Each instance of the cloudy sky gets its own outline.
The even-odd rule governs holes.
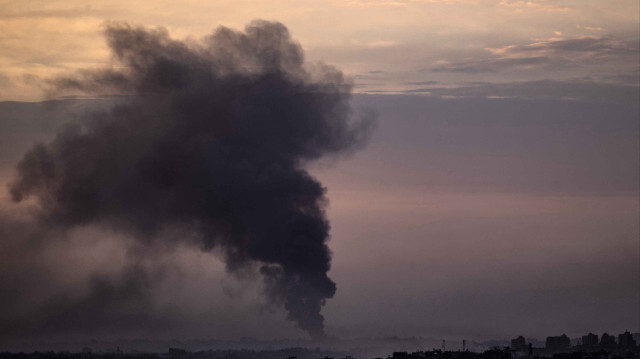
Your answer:
[[[592,82],[606,86],[637,85],[638,35],[638,1],[562,0],[409,0],[387,1],[368,0],[244,1],[113,1],[98,3],[72,1],[2,1],[0,49],[0,98],[6,100],[39,99],[37,79],[73,69],[95,67],[109,60],[109,51],[101,36],[106,21],[126,21],[136,24],[165,27],[177,38],[198,38],[209,33],[218,25],[239,29],[255,18],[281,21],[303,46],[310,61],[324,61],[335,65],[355,78],[359,92],[435,92],[439,94],[457,94],[451,88],[480,82],[505,83],[545,80],[569,81],[574,89],[569,95],[581,96]],[[504,88],[484,88],[478,90],[504,97]],[[540,89],[522,90],[522,95],[536,95]]]
[[[309,168],[328,190],[333,261],[329,275],[337,284],[337,293],[323,308],[327,333],[340,337],[399,335],[478,339],[507,338],[522,335],[541,339],[548,335],[640,331],[639,284],[639,140],[638,113],[640,4],[635,0],[476,0],[134,1],[6,1],[0,1],[0,101],[29,101],[0,103],[0,183],[4,188],[14,176],[16,164],[35,143],[52,140],[60,126],[104,102],[69,102],[56,106],[34,103],[56,97],[49,79],[82,70],[117,66],[102,33],[111,22],[123,21],[136,25],[167,28],[170,37],[195,43],[221,25],[238,31],[255,18],[282,22],[300,44],[309,63],[324,62],[339,67],[354,85],[353,116],[374,113],[378,121],[367,146],[356,154],[311,164]],[[285,318],[284,309],[265,304],[260,281],[250,275],[227,276],[220,256],[183,245],[169,252],[159,250],[152,266],[162,266],[162,280],[154,281],[153,300],[127,303],[126,317],[99,328],[78,323],[66,335],[235,339],[246,335],[264,339],[306,336]],[[62,298],[71,302],[81,296],[96,274],[109,277],[125,271],[132,238],[94,226],[75,227],[64,241],[50,241],[45,251],[0,266],[0,293],[11,293],[17,277],[29,282],[18,289],[30,297],[23,303],[7,300],[2,315],[38,323],[38,308],[55,307]],[[32,214],[34,202],[15,204],[4,190],[0,195],[4,248],[19,254],[21,238],[8,240],[10,229]],[[51,336],[57,327],[53,327],[32,333]]]

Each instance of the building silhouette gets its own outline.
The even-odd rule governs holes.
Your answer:
[[[585,346],[594,346],[598,345],[598,335],[592,334],[594,333],[590,333],[582,337],[582,345]]]
[[[600,341],[600,346],[605,349],[610,349],[616,346],[615,336],[609,335],[606,332],[602,334]]]
[[[516,351],[525,352],[529,349],[528,348],[525,338],[523,336],[519,336],[515,339],[511,339],[511,349]]]
[[[564,350],[570,347],[571,345],[570,339],[564,334],[560,335],[562,336],[555,336],[547,337],[546,340],[545,348],[548,350],[555,351]]]
[[[627,331],[626,330],[623,334],[619,334],[618,337],[618,344],[621,348],[628,349],[632,349],[636,347],[636,343],[631,333]]]

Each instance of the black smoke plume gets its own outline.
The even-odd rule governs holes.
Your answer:
[[[17,167],[18,173],[10,187],[11,198],[17,203],[33,195],[39,204],[38,220],[48,228],[62,230],[92,224],[106,225],[134,236],[143,247],[158,241],[162,230],[171,225],[187,226],[198,233],[199,244],[203,250],[221,250],[230,273],[251,265],[259,265],[270,299],[285,306],[291,320],[316,339],[324,336],[321,308],[336,292],[336,285],[328,276],[331,254],[327,244],[330,226],[325,214],[325,188],[304,169],[310,161],[351,152],[362,145],[372,122],[366,119],[353,120],[349,103],[351,86],[338,70],[325,65],[306,65],[300,45],[292,40],[283,24],[255,20],[241,33],[222,27],[201,41],[180,41],[170,38],[166,30],[135,27],[125,24],[108,24],[105,33],[115,61],[112,66],[99,70],[88,70],[54,81],[56,91],[73,91],[126,94],[125,99],[109,111],[86,116],[82,123],[65,127],[51,143],[38,145],[26,153]],[[133,286],[143,285],[144,276],[136,276]]]

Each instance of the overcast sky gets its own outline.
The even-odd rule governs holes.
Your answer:
[[[307,61],[334,64],[354,82],[353,114],[377,113],[377,123],[367,146],[355,154],[310,165],[310,170],[328,190],[333,260],[329,275],[337,284],[337,293],[323,309],[327,334],[342,337],[398,335],[482,339],[568,334],[640,332],[639,264],[639,135],[638,113],[640,4],[636,1],[556,0],[470,0],[140,1],[0,1],[0,101],[39,101],[52,98],[47,78],[110,65],[111,54],[103,37],[106,21],[125,21],[136,25],[165,27],[173,38],[196,41],[221,25],[240,30],[255,18],[281,21],[305,51]],[[154,298],[151,302],[134,303],[126,310],[141,313],[99,328],[72,327],[60,336],[220,338],[231,339],[247,336],[261,338],[306,337],[287,320],[283,309],[266,305],[257,278],[227,275],[219,256],[183,245],[170,253],[158,251],[158,265],[168,268],[150,290]],[[52,299],[81,297],[95,275],[116,276],[124,269],[132,238],[97,226],[75,227],[66,240],[47,244],[47,250],[25,262],[0,265],[0,294],[10,293],[15,278],[40,278],[19,290],[33,295],[19,306],[27,319],[38,308],[49,307]],[[109,105],[100,102],[68,102],[55,106],[33,103],[0,103],[0,183],[4,188],[14,175],[16,164],[36,142],[52,140],[58,128],[89,108]],[[13,204],[7,191],[0,192],[0,229],[30,216],[34,202]],[[0,235],[5,251],[19,251],[21,238],[8,240],[6,228]],[[36,335],[53,335],[45,329]]]

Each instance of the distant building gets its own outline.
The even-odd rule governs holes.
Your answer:
[[[611,335],[609,335],[605,332],[601,337],[600,341],[600,345],[602,348],[609,349],[615,347],[616,345],[615,337]]]
[[[551,350],[555,351],[567,349],[567,348],[571,347],[571,343],[569,338],[564,334],[560,335],[562,336],[547,337],[545,346],[547,350]]]
[[[627,331],[624,332],[626,333],[620,334],[618,336],[618,344],[621,348],[630,349],[634,348],[636,347],[636,343],[631,333]]]
[[[525,338],[522,336],[520,336],[515,339],[511,339],[511,349],[518,351],[524,352],[528,349]]]
[[[592,333],[590,333],[585,336],[582,336],[582,345],[585,346],[594,346],[598,345],[598,336]]]
[[[615,347],[616,345],[616,337],[613,336],[606,333],[604,333],[600,339],[600,346],[604,348],[608,348]]]

